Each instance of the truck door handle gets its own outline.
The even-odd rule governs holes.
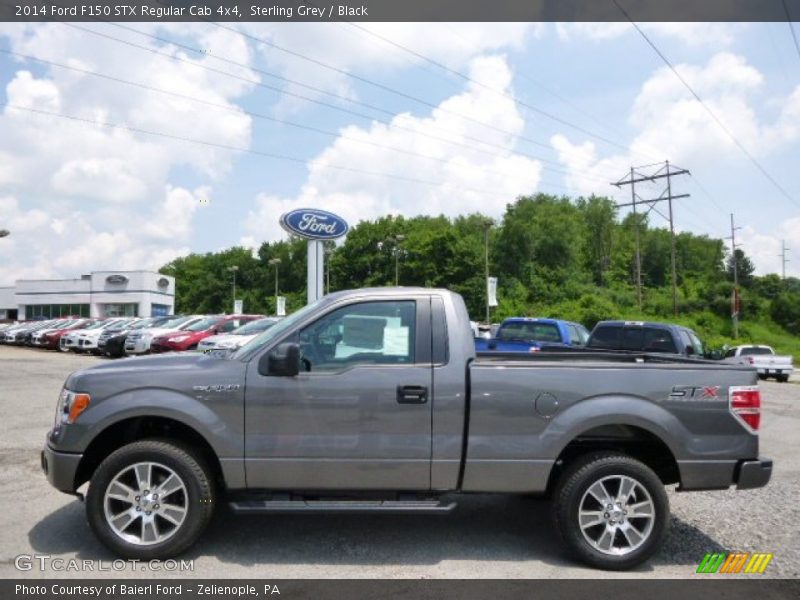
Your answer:
[[[427,402],[428,389],[424,386],[414,386],[411,385],[407,386],[397,386],[397,403],[416,404],[423,404]]]

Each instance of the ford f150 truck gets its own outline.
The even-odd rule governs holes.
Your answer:
[[[590,333],[580,324],[556,319],[542,318],[514,317],[504,320],[498,328],[494,336],[488,339],[476,337],[475,342],[476,352],[494,351],[501,352],[535,352],[545,347],[562,346],[585,346]]]
[[[760,398],[755,371],[750,366],[713,363],[678,356],[605,352],[476,355],[465,304],[459,295],[445,290],[384,288],[333,293],[285,318],[235,352],[221,356],[192,353],[154,356],[102,364],[70,374],[58,399],[54,425],[41,452],[42,469],[55,488],[74,495],[88,481],[85,503],[89,524],[98,538],[118,555],[140,559],[164,558],[185,551],[198,539],[218,502],[225,501],[238,513],[326,511],[448,512],[462,493],[542,494],[551,497],[556,526],[568,549],[581,561],[601,568],[624,569],[643,562],[657,550],[665,535],[670,515],[665,485],[678,484],[680,491],[763,487],[771,477],[772,461],[759,457]]]
[[[729,362],[752,365],[756,370],[760,379],[766,379],[773,376],[778,382],[787,382],[794,369],[792,355],[776,355],[772,347],[764,345],[741,345],[729,349],[724,356],[725,362]]]

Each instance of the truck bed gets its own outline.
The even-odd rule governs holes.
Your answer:
[[[738,458],[758,458],[758,437],[749,433],[729,410],[729,387],[755,385],[758,377],[752,367],[673,355],[612,351],[571,351],[524,354],[478,354],[469,367],[468,426],[463,484],[465,491],[486,491],[500,487],[509,492],[537,493],[547,489],[550,474],[569,441],[629,438],[630,443],[641,446],[660,439],[664,444],[653,446],[653,452],[674,458],[680,470],[681,489],[704,489],[730,486]]]

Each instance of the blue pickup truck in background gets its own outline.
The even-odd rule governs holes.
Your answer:
[[[488,339],[480,338],[475,338],[475,348],[477,352],[536,352],[544,347],[559,346],[585,346],[590,334],[581,324],[556,319],[544,318],[535,318],[515,317],[504,320],[498,328],[493,337]]]

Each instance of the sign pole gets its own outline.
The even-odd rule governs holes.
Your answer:
[[[316,301],[324,295],[324,250],[322,241],[318,240],[309,240],[307,244],[308,249],[307,256],[308,263],[307,270],[307,301],[309,304]]]

